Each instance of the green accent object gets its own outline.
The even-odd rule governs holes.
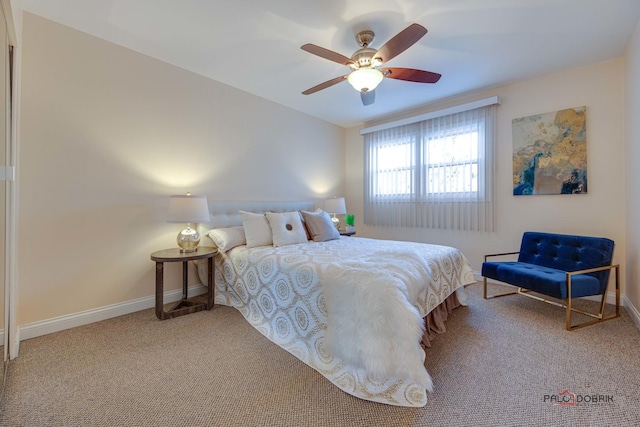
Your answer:
[[[354,226],[355,224],[355,215],[351,214],[347,214],[345,217],[345,224],[349,226]]]

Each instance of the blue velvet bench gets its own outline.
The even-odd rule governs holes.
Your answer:
[[[571,330],[603,321],[612,319],[620,316],[620,283],[619,265],[612,265],[614,242],[606,238],[535,232],[525,232],[522,238],[520,251],[485,255],[482,271],[485,299],[518,294],[563,307],[566,311],[566,329]],[[615,314],[605,317],[604,313],[609,275],[611,269],[615,269],[615,283],[616,297]],[[572,299],[602,295],[599,313],[590,313],[573,307]],[[487,294],[487,278],[518,287],[516,291],[492,295]],[[577,325],[572,325],[571,312],[576,312],[595,318]],[[488,262],[489,258],[518,254],[517,261]],[[528,293],[530,292],[561,300],[559,302]]]

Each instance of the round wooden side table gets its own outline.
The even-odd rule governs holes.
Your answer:
[[[162,320],[213,308],[215,295],[214,280],[215,265],[212,258],[217,254],[217,248],[211,247],[198,247],[196,252],[184,253],[178,248],[167,249],[154,252],[150,255],[151,260],[156,262],[156,294],[155,311],[158,318]],[[172,308],[167,311],[164,310],[164,293],[163,286],[164,262],[183,262],[183,290],[181,300]],[[188,262],[202,259],[207,259],[208,263],[208,277],[206,302],[199,302],[188,298]]]

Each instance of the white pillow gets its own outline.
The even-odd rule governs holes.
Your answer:
[[[299,212],[295,211],[296,212],[288,212],[278,213],[268,212],[264,214],[267,219],[271,228],[274,246],[282,246],[299,243],[304,243],[308,241],[306,231],[302,223]]]
[[[273,241],[271,228],[264,214],[259,214],[243,211],[238,211],[242,220],[246,241],[247,247],[252,247],[272,245]]]
[[[243,226],[235,226],[237,227],[222,228],[209,230],[207,234],[213,241],[220,251],[225,252],[237,246],[244,245],[246,244],[246,240]]]

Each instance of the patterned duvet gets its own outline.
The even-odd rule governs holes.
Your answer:
[[[338,240],[297,244],[280,247],[238,247],[216,257],[215,285],[216,289],[215,303],[236,307],[247,321],[266,337],[317,371],[342,390],[359,398],[394,405],[418,407],[426,404],[431,381],[424,367],[424,353],[418,344],[423,328],[421,319],[455,291],[462,303],[467,298],[463,286],[476,281],[465,257],[455,248],[427,244],[344,237]],[[375,346],[396,350],[380,351],[381,360],[374,360],[359,346],[366,347],[375,359],[377,350]],[[407,325],[407,334],[399,333],[397,324]],[[199,266],[200,277],[206,277],[204,263]],[[374,321],[361,321],[371,315]],[[412,357],[402,359],[405,353]]]

